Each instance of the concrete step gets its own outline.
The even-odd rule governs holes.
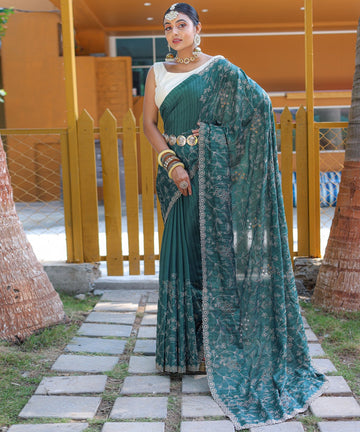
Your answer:
[[[94,292],[98,291],[115,290],[158,290],[158,275],[140,275],[138,276],[102,276],[94,281],[93,285],[94,287]]]

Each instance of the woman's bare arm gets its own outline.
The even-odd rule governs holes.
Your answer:
[[[166,143],[164,138],[157,127],[158,119],[158,109],[155,103],[155,77],[153,68],[151,68],[146,79],[143,112],[143,124],[144,132],[150,143],[158,154],[159,153],[169,148]],[[172,178],[181,193],[186,196],[192,194],[190,180],[187,171],[179,165],[172,172]],[[188,182],[188,187],[185,189],[180,188],[180,183],[184,181]]]
[[[157,152],[158,154],[162,151],[167,149],[168,147],[162,135],[157,127],[158,119],[158,109],[155,103],[155,77],[153,68],[151,68],[146,79],[144,100],[143,109],[143,124],[144,132],[150,143]]]

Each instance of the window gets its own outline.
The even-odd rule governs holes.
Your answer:
[[[168,51],[166,40],[164,36],[145,36],[143,37],[114,37],[115,41],[114,48],[111,52],[111,56],[130,56],[132,59],[133,81],[133,94],[143,96],[144,94],[146,76],[150,67],[156,62],[163,61]]]

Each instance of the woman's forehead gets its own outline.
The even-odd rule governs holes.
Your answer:
[[[189,17],[186,14],[179,12],[177,17],[173,20],[170,21],[166,19],[164,19],[164,25],[167,24],[175,24],[180,21],[184,21],[184,20],[188,22],[191,21]]]

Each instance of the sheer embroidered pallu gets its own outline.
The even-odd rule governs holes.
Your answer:
[[[159,371],[184,373],[198,371],[201,359],[205,356],[208,382],[213,397],[238,430],[258,425],[283,421],[306,409],[311,400],[323,392],[325,377],[314,370],[311,364],[299,308],[287,242],[287,234],[279,178],[272,109],[269,99],[265,92],[239,69],[224,59],[215,59],[202,71],[189,77],[168,94],[160,107],[166,134],[190,134],[200,120],[201,125],[198,146],[173,146],[190,174],[193,194],[190,198],[181,196],[163,168],[158,169],[157,188],[165,224],[161,253],[156,362]]]

